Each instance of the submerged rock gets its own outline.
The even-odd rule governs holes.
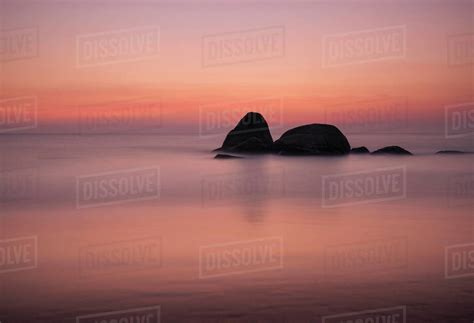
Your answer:
[[[297,127],[286,131],[273,145],[274,152],[287,155],[343,155],[349,153],[350,149],[350,145],[347,139],[338,128],[332,125],[324,124],[310,124]]]
[[[370,152],[365,146],[361,146],[361,147],[352,148],[350,151],[350,153],[355,154],[369,154]]]
[[[228,133],[221,148],[219,148],[215,151],[246,152],[253,153],[270,152],[273,144],[273,140],[267,123],[263,116],[259,113],[253,112],[249,112],[241,119],[234,129]]]
[[[372,153],[372,154],[377,155],[387,154],[400,155],[412,155],[412,153],[398,146],[389,146],[377,150],[373,152]]]
[[[231,155],[225,154],[218,154],[213,158],[218,159],[238,159],[243,158],[243,157]]]

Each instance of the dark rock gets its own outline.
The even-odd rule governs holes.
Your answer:
[[[239,159],[244,157],[230,155],[226,154],[218,154],[213,158],[218,159]]]
[[[269,147],[267,143],[265,143],[262,139],[254,137],[247,139],[240,143],[234,146],[232,146],[226,149],[224,149],[224,151],[233,152],[247,152],[251,153],[268,152],[271,150],[271,146]]]
[[[273,144],[273,140],[267,123],[263,116],[259,113],[253,112],[249,112],[241,119],[235,128],[228,133],[221,148],[217,149],[217,151],[246,152],[255,153],[270,152]]]
[[[338,128],[332,125],[322,124],[310,124],[294,128],[287,131],[274,143],[273,148],[274,152],[287,155],[341,155],[349,153],[350,149],[350,145],[346,138]]]
[[[350,152],[350,153],[355,154],[367,154],[371,152],[364,146],[362,146],[360,147],[352,148]]]
[[[373,152],[372,153],[372,154],[377,155],[389,154],[396,155],[412,155],[412,153],[398,146],[389,146],[377,150]]]
[[[452,150],[441,150],[443,151],[439,151],[435,154],[466,154],[467,152]]]

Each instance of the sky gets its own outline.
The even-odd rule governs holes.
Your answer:
[[[258,104],[268,98],[277,99],[282,113],[274,122],[289,125],[324,121],[329,108],[342,111],[364,109],[364,104],[376,101],[380,110],[400,104],[408,114],[406,121],[413,129],[430,131],[442,125],[446,106],[473,101],[474,1],[336,1],[243,1],[182,1],[178,3],[159,1],[2,1],[0,7],[0,21],[2,32],[0,40],[0,100],[22,97],[36,97],[38,125],[33,131],[65,130],[78,121],[78,113],[92,113],[138,100],[159,104],[163,128],[169,131],[193,131],[202,120],[203,112],[213,110],[214,116],[228,109],[243,111],[249,106],[256,110],[267,108]],[[137,108],[134,114],[139,115],[143,109]]]

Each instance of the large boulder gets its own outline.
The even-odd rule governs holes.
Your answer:
[[[273,145],[274,152],[287,155],[341,155],[348,154],[351,148],[347,139],[338,128],[332,125],[322,124],[310,124],[297,127],[286,131]]]
[[[387,154],[396,155],[412,155],[412,153],[398,146],[386,146],[388,147],[381,148],[371,153],[374,155],[383,155]]]
[[[273,145],[273,141],[267,122],[261,114],[256,112],[249,112],[241,119],[234,129],[228,133],[221,148],[218,148],[217,151],[241,152],[258,153],[271,151]]]

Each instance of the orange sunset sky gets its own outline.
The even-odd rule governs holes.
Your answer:
[[[182,1],[178,2],[144,1],[2,1],[0,9],[1,29],[37,28],[37,55],[33,57],[1,61],[1,97],[34,96],[38,97],[38,130],[63,127],[76,119],[78,109],[92,109],[100,104],[140,98],[160,102],[163,113],[163,125],[170,131],[185,129],[198,122],[200,105],[276,96],[283,99],[284,123],[291,124],[320,121],[324,107],[377,98],[389,100],[403,100],[409,109],[411,121],[419,125],[442,122],[444,106],[473,100],[473,45],[466,51],[470,64],[450,64],[450,37],[473,34],[474,28],[474,2],[470,1],[322,1],[318,2],[278,1],[253,2],[221,1]],[[77,67],[77,39],[85,35],[140,27],[159,26],[159,54],[128,61],[85,67]],[[366,61],[361,63],[327,67],[322,66],[325,37],[336,34],[378,29],[391,26],[403,26],[405,33],[405,47],[402,57]],[[284,47],[280,56],[266,59],[241,61],[237,59],[231,64],[203,66],[203,56],[206,50],[203,46],[203,38],[212,35],[266,28],[279,25],[284,31]],[[7,51],[4,39],[2,52]]]

